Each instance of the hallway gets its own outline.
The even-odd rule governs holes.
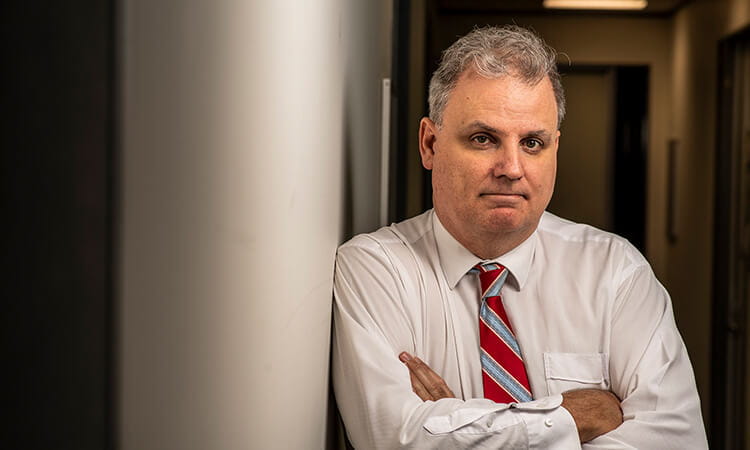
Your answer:
[[[652,0],[644,11],[544,10],[541,1],[430,0],[229,2],[116,0],[67,2],[66,7],[31,6],[12,0],[2,15],[8,78],[3,87],[2,210],[13,212],[2,242],[7,270],[2,298],[6,299],[4,352],[15,361],[5,393],[15,417],[3,429],[17,448],[124,449],[344,448],[345,440],[329,389],[332,263],[338,245],[352,236],[416,214],[431,206],[429,173],[420,166],[417,144],[418,123],[426,108],[426,80],[444,47],[476,25],[513,23],[534,28],[557,51],[570,106],[560,141],[559,179],[550,211],[623,234],[641,249],[672,298],[676,320],[693,363],[711,449],[741,449],[750,443],[748,312],[750,297],[750,84],[750,0]]]

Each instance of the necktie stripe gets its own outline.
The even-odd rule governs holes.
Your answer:
[[[485,263],[487,264],[483,264],[479,265],[479,269],[483,272],[487,272],[493,270],[502,270],[503,266],[497,263]]]
[[[500,295],[501,288],[504,283],[507,276],[507,271],[503,270],[501,274],[496,278],[492,282],[484,291],[482,295],[483,298],[496,297]]]
[[[513,377],[510,371],[499,365],[496,361],[490,360],[485,360],[483,371],[490,384],[494,383],[511,396],[510,400],[522,402],[531,400],[531,395],[521,382]]]
[[[485,352],[481,354],[483,368],[488,375],[502,388],[512,396],[514,400],[521,402],[531,401],[531,394],[517,379]]]
[[[515,373],[518,371],[524,372],[524,368],[522,356],[513,351],[513,349],[505,344],[505,342],[492,332],[489,328],[482,325],[480,328],[480,338],[482,342],[482,348],[486,351],[491,351],[491,356],[497,361],[503,361],[502,365]]]
[[[484,302],[481,308],[480,318],[487,326],[491,330],[520,358],[521,356],[521,351],[513,334],[504,322],[495,311],[488,307]]]

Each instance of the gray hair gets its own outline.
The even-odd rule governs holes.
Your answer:
[[[565,99],[556,62],[557,53],[536,34],[528,29],[513,25],[508,25],[500,27],[490,27],[478,28],[459,39],[443,52],[440,64],[431,79],[429,87],[429,99],[430,119],[439,126],[450,94],[460,77],[466,70],[471,69],[481,76],[491,79],[509,75],[520,78],[532,86],[543,80],[546,75],[551,81],[557,106],[558,128],[562,122],[565,112]]]

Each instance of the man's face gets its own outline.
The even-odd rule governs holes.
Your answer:
[[[460,242],[476,253],[477,243],[484,239],[505,240],[517,245],[533,233],[543,212],[552,197],[556,171],[556,156],[559,136],[556,103],[551,83],[547,77],[533,87],[512,76],[506,76],[496,79],[487,79],[468,71],[462,75],[449,97],[440,128],[427,118],[423,119],[420,128],[420,149],[423,166],[432,172],[433,196],[435,209],[443,225]]]

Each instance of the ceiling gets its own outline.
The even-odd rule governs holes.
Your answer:
[[[525,12],[534,13],[543,12],[553,12],[553,10],[543,8],[542,4],[542,0],[436,0],[438,8],[445,11],[478,12]],[[670,15],[691,0],[648,0],[648,5],[644,10],[636,11],[597,11],[597,13],[640,15]],[[558,10],[554,10],[555,13],[573,13],[580,14],[582,11]]]

